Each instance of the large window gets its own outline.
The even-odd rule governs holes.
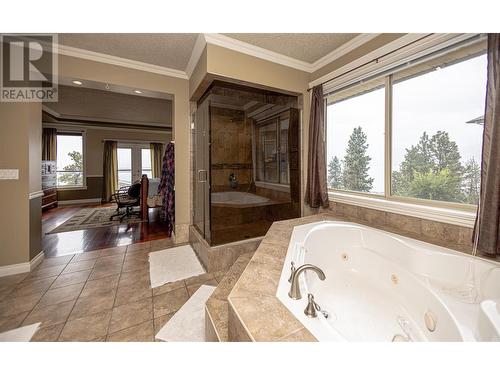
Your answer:
[[[83,156],[83,138],[81,134],[64,134],[62,133],[57,135],[57,187],[84,187]]]
[[[147,178],[152,178],[151,154],[151,152],[150,148],[142,148],[141,151],[141,177],[143,173],[145,174],[149,177]]]
[[[132,148],[119,147],[117,150],[118,164],[118,183],[119,187],[131,185],[132,181]]]
[[[266,121],[256,126],[256,169],[257,181],[287,185],[289,184],[289,169],[288,146],[288,137],[289,119],[288,115],[282,115]]]
[[[383,81],[377,80],[346,90],[331,97],[327,109],[327,174],[327,183],[330,188],[369,193],[384,194],[384,169],[385,93]]]
[[[477,204],[479,195],[480,169],[482,134],[481,116],[484,112],[487,61],[485,54],[447,66],[440,67],[409,78],[398,79],[394,75],[393,93],[393,117],[392,170],[392,195],[451,202]]]
[[[480,179],[480,163],[486,83],[487,63],[483,43],[478,43],[407,66],[403,69],[396,69],[386,75],[347,87],[327,96],[327,180],[330,189],[380,194],[386,197],[474,205],[478,202]]]
[[[132,183],[140,180],[143,174],[147,174],[148,178],[152,178],[152,174],[151,153],[149,145],[145,146],[145,144],[138,143],[134,144],[119,144],[117,152],[118,160],[118,182],[120,187],[131,185]]]

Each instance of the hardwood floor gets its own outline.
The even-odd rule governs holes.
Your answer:
[[[90,204],[92,205],[72,205],[62,206],[43,212],[42,217],[42,247],[47,257],[51,257],[95,250],[100,249],[165,238],[167,237],[165,223],[160,221],[158,209],[149,209],[149,222],[141,223],[117,225],[109,227],[88,229],[76,231],[51,234],[45,234],[64,222],[81,209],[85,207],[105,207],[110,205]]]

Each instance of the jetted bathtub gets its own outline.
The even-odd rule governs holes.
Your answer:
[[[254,194],[245,192],[233,191],[229,191],[225,192],[219,192],[211,193],[211,203],[214,204],[230,206],[238,206],[257,205],[265,203],[271,201],[268,198]]]
[[[361,225],[338,221],[325,221],[295,227],[290,242],[283,268],[277,293],[277,297],[308,330],[320,341],[500,341],[500,269],[498,263],[466,255],[459,252]],[[308,263],[318,266],[325,272],[326,279],[322,282],[313,271],[307,270],[300,277],[299,281],[302,297],[299,301],[288,297],[290,269],[292,260],[296,267]],[[310,318],[303,313],[308,301],[308,293],[313,294],[315,301],[321,308],[316,318]]]

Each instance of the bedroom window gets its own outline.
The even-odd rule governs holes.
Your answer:
[[[137,143],[119,143],[117,151],[118,161],[118,179],[119,187],[130,185],[135,182],[140,181],[143,174],[147,174],[148,178],[152,178],[152,170],[151,153],[149,143]]]
[[[117,151],[118,165],[118,187],[128,186],[132,184],[132,148],[124,147],[118,147]]]
[[[84,186],[83,136],[81,134],[63,133],[57,134],[57,186],[63,188],[80,187]]]
[[[141,151],[141,177],[143,173],[145,174],[149,177],[147,178],[152,178],[151,154],[150,148],[142,148]]]
[[[288,138],[289,118],[287,114],[267,120],[256,126],[255,135],[256,142],[255,146],[256,150],[256,173],[257,181],[285,185],[289,185],[289,171],[288,148]]]
[[[376,194],[388,199],[435,205],[460,205],[469,210],[478,203],[480,180],[480,167],[487,66],[484,41],[450,48],[446,52],[438,51],[433,55],[395,67],[385,73],[380,73],[372,79],[366,78],[333,90],[326,96],[327,142],[327,182],[330,190]]]

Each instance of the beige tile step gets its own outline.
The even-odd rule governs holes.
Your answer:
[[[238,258],[226,274],[208,300],[205,307],[205,341],[220,342],[228,341],[228,303],[227,298],[239,278],[250,261],[254,253],[246,253],[238,257]]]

